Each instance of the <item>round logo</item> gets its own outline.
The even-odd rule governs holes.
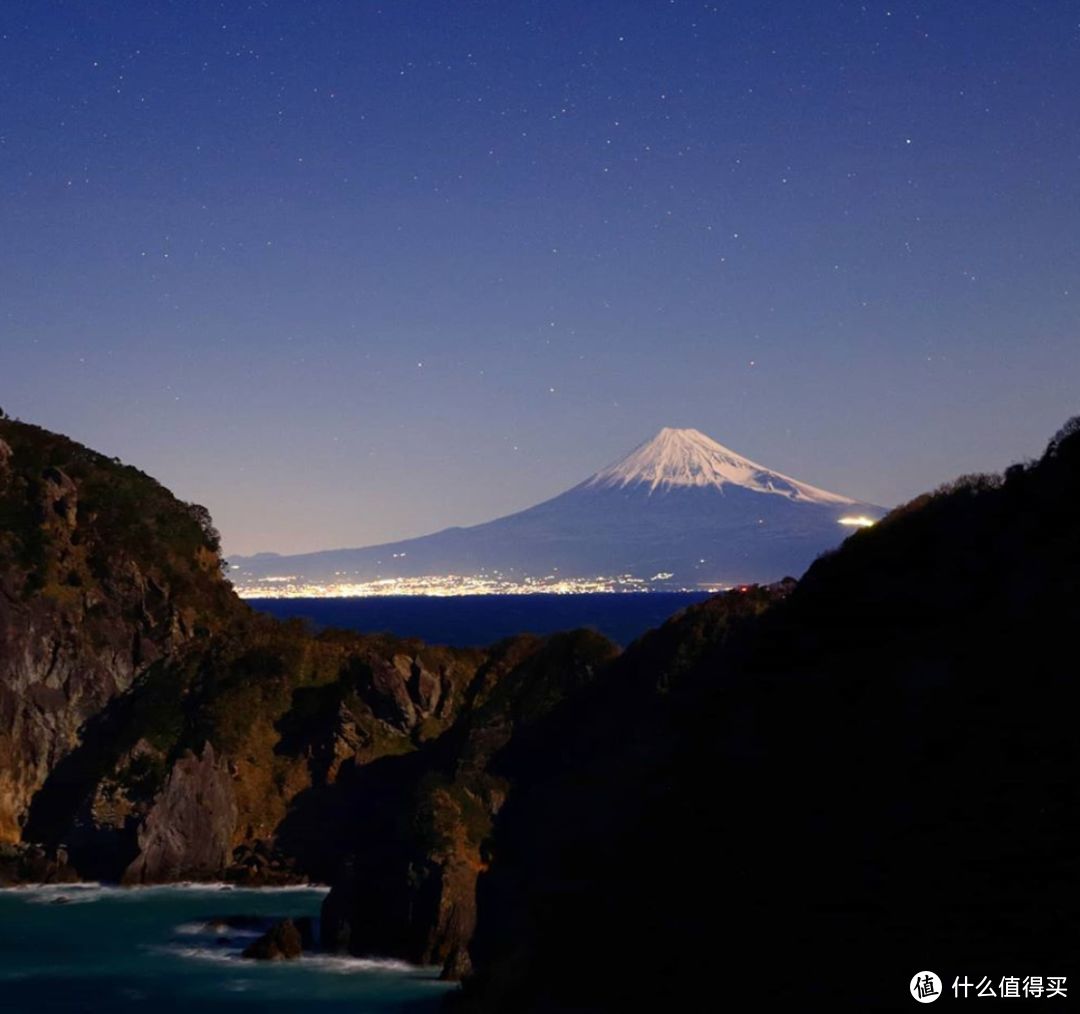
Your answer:
[[[942,982],[938,975],[930,971],[920,971],[913,976],[910,982],[910,991],[913,998],[920,1003],[929,1003],[935,1001],[941,996]]]

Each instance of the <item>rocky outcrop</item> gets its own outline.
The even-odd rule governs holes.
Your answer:
[[[494,821],[511,787],[497,769],[497,757],[514,736],[527,737],[529,729],[564,700],[582,692],[615,655],[615,647],[597,634],[579,632],[546,639],[518,638],[500,647],[466,691],[471,705],[447,734],[431,744],[419,762],[386,767],[382,777],[362,780],[348,794],[348,804],[357,814],[361,832],[322,909],[323,946],[358,954],[392,954],[420,964],[445,964],[447,977],[460,976],[468,966],[468,948],[476,923],[476,890],[478,877],[488,867],[487,842]],[[399,663],[397,668],[413,687],[424,687],[422,670]],[[431,680],[427,706],[438,708]]]
[[[429,806],[430,828],[407,827],[403,835],[394,835],[392,829],[377,828],[380,835],[354,845],[357,851],[337,877],[322,909],[322,942],[325,949],[363,955],[391,955],[422,965],[441,965],[454,953],[466,950],[476,923],[476,877],[485,867],[480,846],[468,830],[477,816],[487,827],[488,816],[479,800],[469,800],[466,805],[476,810],[468,815],[449,791],[435,791],[397,802],[396,813],[406,823]],[[443,836],[437,843],[425,838],[426,830],[435,830]]]
[[[387,660],[378,659],[371,665],[366,690],[366,695],[377,717],[398,732],[410,734],[429,718],[444,719],[454,710],[455,679],[445,666],[438,672],[429,671],[420,657],[396,654]]]
[[[26,883],[50,884],[74,882],[80,880],[77,872],[68,864],[66,853],[62,850],[49,850],[32,843],[0,844],[0,887],[8,887]]]
[[[155,800],[138,833],[139,854],[123,874],[123,881],[130,884],[213,879],[220,878],[229,863],[237,818],[237,806],[230,773],[226,764],[215,757],[212,745],[207,743],[200,757],[190,751],[175,762],[163,789]]]
[[[274,961],[279,960],[292,960],[300,957],[304,949],[302,933],[292,919],[287,918],[274,924],[269,930],[243,950],[242,957],[249,959]]]

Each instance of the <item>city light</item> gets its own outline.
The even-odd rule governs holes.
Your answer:
[[[624,593],[656,591],[694,591],[717,592],[732,587],[724,584],[693,584],[684,586],[671,583],[672,574],[661,573],[650,579],[626,575],[574,578],[555,576],[510,578],[500,574],[484,575],[437,575],[383,578],[365,581],[350,581],[339,576],[325,582],[307,581],[298,576],[280,575],[248,580],[235,573],[233,579],[237,593],[244,598],[322,598],[420,596],[439,597],[477,595]]]

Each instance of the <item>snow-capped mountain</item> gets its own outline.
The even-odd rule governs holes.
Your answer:
[[[854,527],[878,519],[884,512],[881,508],[812,486],[747,459],[694,429],[664,429],[624,457],[562,494],[525,510],[477,526],[453,528],[392,544],[291,556],[265,554],[233,560],[233,580],[247,594],[386,583],[382,587],[423,590],[426,578],[433,589],[446,577],[477,579],[510,586],[608,577],[626,588],[638,582],[657,588],[713,587],[799,576],[819,554],[837,545]]]
[[[587,487],[625,487],[645,484],[652,490],[668,491],[677,487],[713,487],[722,490],[728,484],[757,492],[780,495],[802,502],[850,506],[855,503],[852,499],[814,487],[773,471],[734,452],[695,429],[677,429],[665,427],[655,436],[615,463],[601,470],[583,484]]]

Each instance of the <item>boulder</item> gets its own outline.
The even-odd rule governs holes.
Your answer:
[[[300,957],[303,950],[303,939],[301,931],[291,919],[287,918],[276,923],[265,933],[241,952],[244,958],[259,960],[292,960]]]

